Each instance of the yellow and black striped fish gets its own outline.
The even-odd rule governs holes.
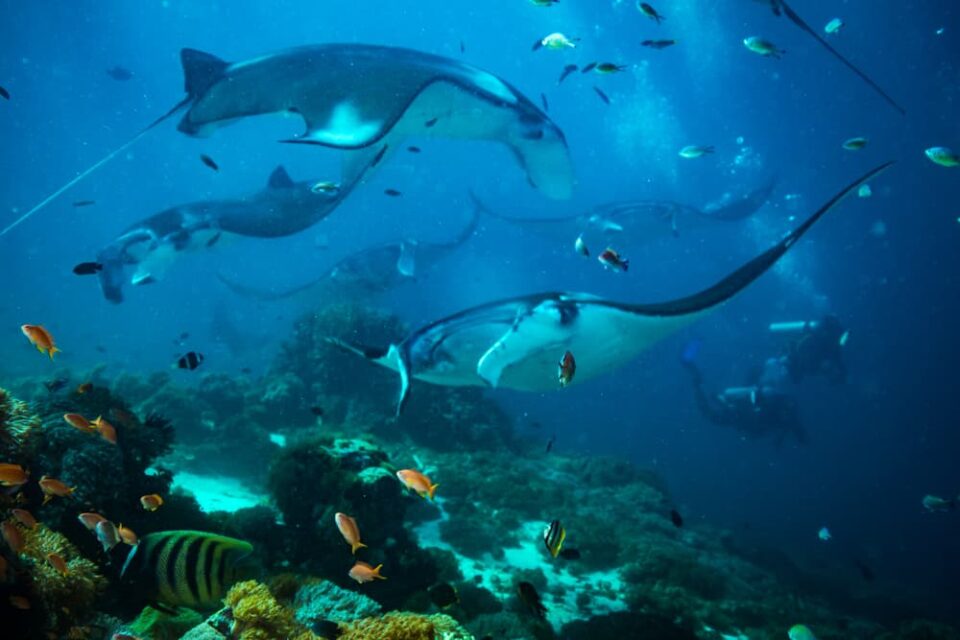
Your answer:
[[[127,557],[121,572],[121,579],[131,581],[140,589],[144,589],[151,602],[173,607],[182,606],[198,609],[213,609],[219,607],[227,591],[238,578],[237,564],[252,554],[253,546],[242,540],[200,531],[176,530],[153,533],[143,536]]]
[[[561,550],[566,536],[566,532],[559,520],[553,520],[544,531],[543,536],[544,543],[548,551],[552,557],[556,558]]]

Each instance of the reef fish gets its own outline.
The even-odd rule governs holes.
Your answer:
[[[219,607],[228,589],[241,575],[244,561],[252,554],[253,546],[246,541],[205,532],[184,530],[157,532],[143,536],[138,545],[132,547],[121,571],[121,580],[143,590],[149,601],[173,607],[180,606],[207,610]]]
[[[607,269],[614,271],[626,272],[629,268],[629,260],[625,259],[616,251],[608,246],[598,257],[598,261]]]
[[[200,158],[201,162],[206,166],[216,172],[219,172],[219,167],[218,163],[213,160],[210,156],[201,153]]]
[[[358,549],[367,547],[368,546],[360,541],[360,535],[358,526],[355,519],[343,513],[339,512],[335,514],[335,522],[337,527],[344,539],[351,547],[351,551],[354,555]]]
[[[163,498],[157,494],[149,494],[141,497],[140,502],[143,508],[144,509],[151,512],[156,511],[164,502]]]
[[[956,508],[956,500],[949,500],[933,495],[926,495],[922,500],[922,506],[929,512],[944,512]]]
[[[96,430],[92,422],[83,416],[83,415],[75,413],[68,413],[63,416],[64,421],[71,426],[87,434],[95,433]]]
[[[8,519],[0,523],[0,533],[7,544],[14,553],[18,553],[22,552],[25,546],[25,540],[23,534],[13,521]]]
[[[432,602],[441,609],[449,607],[460,602],[459,594],[456,588],[449,583],[440,583],[428,589],[428,594]]]
[[[648,3],[642,2],[638,2],[637,5],[638,10],[644,15],[660,24],[664,18],[657,10]]]
[[[668,47],[672,46],[676,44],[676,40],[670,39],[663,39],[659,40],[645,40],[641,42],[641,46],[661,50]]]
[[[522,580],[517,586],[517,592],[520,599],[534,616],[540,619],[546,619],[547,609],[543,603],[541,598],[533,584]]]
[[[10,463],[0,463],[0,486],[9,487],[13,487],[20,486],[27,483],[29,478],[29,472],[24,469],[21,465]]]
[[[556,353],[568,350],[578,355],[577,384],[616,370],[665,337],[694,322],[747,287],[766,272],[839,201],[886,168],[890,163],[877,167],[845,187],[776,244],[708,288],[694,294],[659,303],[631,303],[608,300],[587,293],[545,292],[495,301],[469,308],[421,327],[396,344],[384,348],[353,344],[331,338],[329,342],[399,373],[400,387],[396,411],[401,413],[410,396],[410,381],[415,378],[434,384],[449,386],[486,386],[538,392],[557,388],[554,376],[549,374],[556,365]]]
[[[694,159],[702,157],[708,154],[712,154],[715,150],[714,146],[707,146],[691,145],[683,148],[679,151],[679,156],[686,159]]]
[[[29,511],[18,508],[11,509],[11,515],[26,528],[33,529],[37,526],[37,521],[33,515]]]
[[[54,552],[46,553],[46,558],[51,567],[63,576],[66,576],[69,572],[66,560],[59,554]]]
[[[861,137],[855,137],[846,140],[842,144],[843,149],[851,151],[855,151],[863,149],[869,142],[867,138]]]
[[[555,559],[562,549],[566,536],[566,531],[559,520],[554,520],[544,529],[543,536],[544,544],[551,556]]]
[[[101,544],[104,551],[107,552],[113,549],[121,540],[119,531],[115,524],[108,520],[104,519],[96,523],[95,530],[97,539]]]
[[[84,512],[77,516],[78,520],[90,531],[95,531],[98,524],[106,519],[102,515],[92,512]]]
[[[573,355],[570,351],[566,351],[561,358],[558,364],[558,381],[561,387],[567,387],[574,378],[576,371],[576,361]]]
[[[380,571],[383,565],[381,564],[374,567],[365,562],[357,561],[353,567],[348,572],[348,576],[360,584],[374,581],[375,579],[386,580],[387,578],[380,575]]]
[[[181,356],[177,361],[177,366],[178,368],[192,371],[199,367],[204,360],[204,356],[200,353],[191,351]]]
[[[925,150],[925,154],[932,162],[945,167],[955,167],[960,166],[960,154],[947,147],[932,147]]]
[[[139,544],[139,539],[136,533],[121,523],[117,528],[117,531],[121,541],[126,544],[132,546]]]
[[[429,477],[418,471],[410,469],[405,469],[397,472],[396,474],[399,480],[408,488],[416,492],[423,498],[433,500],[435,492],[439,485],[433,484]]]
[[[781,58],[785,51],[779,48],[770,41],[760,37],[753,36],[743,39],[744,46],[750,51],[765,57]]]
[[[117,435],[116,428],[110,423],[101,417],[97,417],[91,424],[95,427],[96,431],[103,440],[115,445],[117,444]]]
[[[64,483],[57,479],[44,475],[39,482],[40,487],[44,495],[43,503],[45,504],[54,497],[70,497],[75,491],[76,487],[69,487]]]
[[[817,640],[810,628],[805,625],[799,624],[801,625],[795,625],[788,630],[788,636],[789,640]]]
[[[41,353],[46,353],[52,361],[54,354],[61,351],[55,344],[54,339],[50,332],[41,325],[25,324],[20,327],[22,332],[28,339]]]

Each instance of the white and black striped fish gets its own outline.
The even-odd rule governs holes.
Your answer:
[[[230,586],[238,580],[238,564],[252,554],[253,546],[245,541],[215,534],[185,530],[175,530],[152,533],[142,537],[139,544],[132,548],[122,568],[121,578],[144,590],[150,602],[173,607],[184,606],[196,609],[213,609],[219,606]]]
[[[561,550],[566,536],[566,532],[559,520],[553,520],[545,529],[543,535],[544,544],[552,557],[556,558]]]

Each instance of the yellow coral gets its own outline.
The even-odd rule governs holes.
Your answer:
[[[25,544],[21,557],[25,557],[31,561],[30,579],[33,596],[42,603],[47,615],[48,629],[62,631],[69,629],[74,621],[82,618],[92,607],[99,593],[107,584],[96,564],[81,556],[78,550],[62,535],[39,523],[34,528],[28,529],[19,525],[24,537]],[[66,561],[67,573],[61,574],[46,560],[49,553],[57,553]]]
[[[279,604],[270,592],[267,586],[251,580],[238,583],[231,588],[225,599],[226,605],[231,609],[234,619],[232,632],[241,640],[317,640],[318,637],[296,622],[293,611]]]
[[[393,612],[384,615],[362,619],[341,626],[344,630],[339,640],[473,640],[473,636],[461,628],[454,619],[443,614],[425,616],[403,612]]]

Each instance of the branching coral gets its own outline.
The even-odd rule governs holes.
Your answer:
[[[424,616],[402,612],[394,612],[378,617],[366,618],[343,626],[343,632],[339,640],[473,640],[473,636],[462,628],[454,619],[443,614]]]
[[[228,592],[225,602],[232,613],[234,620],[232,632],[240,640],[316,640],[317,636],[297,623],[293,612],[279,604],[266,586],[255,581],[245,581],[237,584]]]

